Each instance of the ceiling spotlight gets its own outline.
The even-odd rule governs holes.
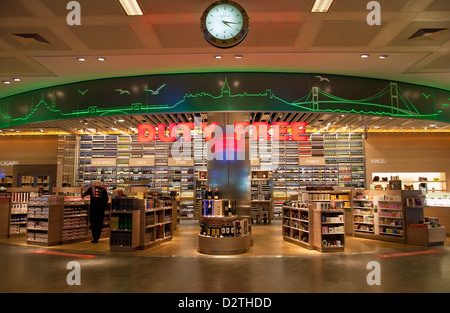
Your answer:
[[[124,122],[124,120],[123,119],[119,119],[119,120],[116,121],[118,122]]]
[[[12,82],[8,81],[3,81],[4,84],[10,84]]]
[[[97,57],[98,61],[105,61],[105,58],[103,57],[98,57],[98,59]]]
[[[216,55],[215,58],[218,59],[222,59],[222,56],[220,55]]]
[[[360,57],[364,59],[364,58],[368,58],[370,56],[367,54],[362,54]]]
[[[244,57],[241,55],[235,55],[235,58],[237,59],[241,59]]]
[[[86,60],[86,58],[81,57],[80,56],[77,60],[81,62],[87,61]]]
[[[316,0],[311,11],[313,13],[327,13],[330,7],[333,2],[333,0]]]
[[[142,9],[140,7],[137,1],[138,0],[119,0],[120,3],[125,11],[127,15],[143,15]]]
[[[389,56],[387,55],[381,55],[380,54],[379,59],[385,59]]]
[[[13,81],[18,82],[22,81],[21,80],[20,78],[13,78]]]

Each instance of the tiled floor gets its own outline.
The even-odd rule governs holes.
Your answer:
[[[24,237],[0,240],[0,292],[156,292],[167,293],[240,292],[251,293],[269,292],[273,293],[360,292],[450,292],[450,248],[448,240],[444,246],[424,247],[350,237],[346,237],[346,248],[344,252],[334,253],[321,253],[299,247],[282,240],[280,223],[266,226],[254,226],[252,230],[253,245],[247,253],[231,256],[213,256],[197,253],[198,222],[184,221],[171,241],[149,249],[128,253],[109,252],[108,239],[104,239],[98,244],[93,244],[88,241],[60,246],[42,247],[26,245]],[[78,261],[81,267],[81,286],[69,286],[65,278],[69,272],[66,265],[71,261]],[[368,285],[367,278],[371,272],[368,263],[375,260],[380,266],[381,285]],[[92,259],[81,258],[75,254],[56,255],[31,253],[37,250],[52,251],[94,255]],[[380,254],[418,251],[431,253],[388,258],[380,258]]]

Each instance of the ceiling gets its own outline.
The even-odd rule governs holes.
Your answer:
[[[52,85],[108,77],[166,73],[218,71],[274,71],[307,72],[364,76],[409,82],[450,89],[450,0],[378,0],[381,6],[381,25],[368,26],[366,19],[369,12],[366,7],[368,1],[358,0],[335,0],[328,13],[310,13],[314,0],[238,0],[250,16],[250,31],[244,42],[233,48],[224,50],[212,47],[204,40],[200,31],[200,18],[204,10],[214,0],[138,0],[144,12],[144,16],[127,16],[117,0],[78,0],[81,6],[81,26],[68,26],[66,19],[68,12],[66,6],[69,1],[57,0],[1,0],[0,5],[0,98],[20,92]],[[369,58],[363,59],[359,56],[364,53],[370,54]],[[86,62],[77,61],[77,57],[86,57]],[[379,59],[379,55],[388,55],[387,59]],[[104,57],[105,61],[98,61],[97,57]],[[7,86],[1,81],[12,81]],[[222,55],[221,60],[214,57],[218,54]],[[243,56],[237,60],[236,55]]]

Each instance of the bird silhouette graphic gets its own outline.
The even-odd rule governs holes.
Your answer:
[[[150,92],[152,96],[153,95],[158,95],[161,89],[165,87],[167,85],[165,84],[161,85],[158,89],[154,90],[149,89],[145,89],[146,92]]]
[[[325,81],[330,82],[330,80],[328,78],[320,76],[315,76],[315,77],[320,79],[320,81]]]
[[[120,92],[121,95],[126,94],[130,95],[130,92],[127,90],[119,89],[115,89],[116,92]]]
[[[421,94],[427,99],[431,96],[431,94],[427,95],[424,93]]]
[[[77,91],[80,93],[82,93],[80,94],[84,96],[88,91],[88,90],[83,91],[79,90]]]

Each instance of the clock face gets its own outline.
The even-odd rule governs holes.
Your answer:
[[[205,11],[201,19],[201,26],[204,37],[209,43],[217,47],[224,48],[230,48],[240,43],[246,37],[248,30],[248,17],[244,9],[235,2],[223,0],[222,1],[218,1],[210,5]]]

